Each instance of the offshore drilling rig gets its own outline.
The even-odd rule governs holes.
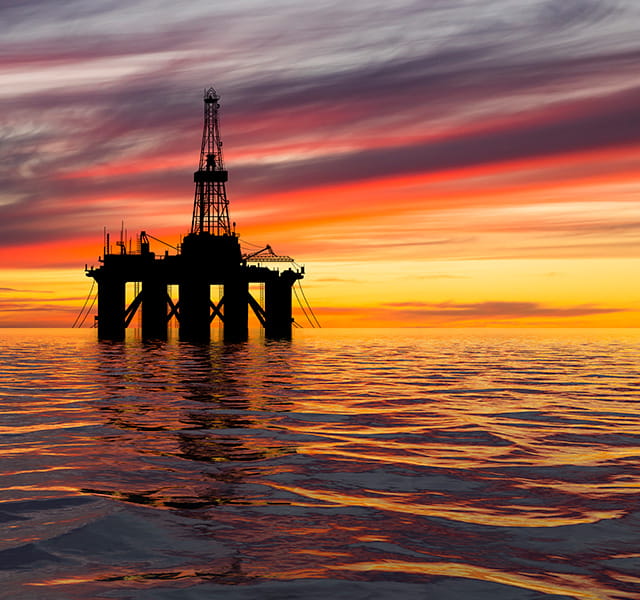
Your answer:
[[[212,86],[204,92],[204,126],[198,171],[194,172],[195,192],[191,228],[174,254],[155,255],[150,249],[149,235],[144,231],[139,234],[137,248],[133,252],[123,239],[116,243],[117,252],[112,252],[109,235],[105,234],[104,255],[98,268],[86,268],[86,274],[97,282],[98,313],[96,318],[99,339],[122,340],[136,312],[141,311],[141,336],[146,339],[166,339],[169,323],[173,318],[177,319],[180,340],[203,341],[210,339],[211,323],[217,318],[222,322],[224,341],[241,341],[248,338],[249,309],[253,310],[267,338],[290,338],[292,331],[292,286],[304,276],[304,267],[281,271],[259,265],[263,262],[293,262],[291,258],[275,255],[269,246],[251,254],[243,254],[238,236],[230,224],[226,186],[228,173],[224,165],[218,115],[220,97]],[[264,286],[263,305],[250,294],[249,283],[258,283]],[[135,295],[127,306],[126,283],[134,282]],[[211,286],[222,286],[222,297],[215,300],[211,298]],[[178,301],[174,302],[167,287],[178,285]]]

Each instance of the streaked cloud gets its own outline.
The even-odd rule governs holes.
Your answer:
[[[21,293],[38,294],[42,294],[53,293],[52,291],[32,289],[18,289],[14,288],[0,287],[0,293]]]
[[[489,302],[465,303],[448,302],[444,303],[406,302],[388,303],[383,306],[396,310],[400,310],[411,317],[434,316],[452,317],[456,320],[460,320],[484,318],[506,318],[510,319],[525,317],[577,317],[618,312],[623,312],[625,308],[605,307],[599,307],[588,305],[584,305],[564,307],[554,307],[544,306],[536,302],[487,301]]]
[[[117,232],[124,220],[131,234],[145,228],[174,243],[188,228],[201,125],[201,90],[212,83],[220,90],[232,218],[251,239],[267,242],[308,261],[360,260],[359,271],[323,277],[325,286],[359,278],[360,273],[384,259],[424,259],[424,282],[477,285],[466,275],[428,275],[430,260],[613,258],[637,256],[640,243],[637,166],[640,150],[637,108],[640,104],[639,41],[640,5],[632,0],[498,0],[489,3],[476,0],[313,2],[242,0],[234,2],[144,0],[99,2],[26,0],[0,8],[3,27],[0,102],[0,258],[3,267],[80,267],[100,254],[103,225]],[[422,307],[457,319],[466,312],[462,300],[453,307]],[[532,302],[539,316],[547,304]],[[588,311],[590,298],[574,308]],[[545,315],[572,318],[572,312]]]
[[[362,327],[380,326],[447,327],[483,327],[487,326],[510,327],[518,326],[531,327],[575,327],[588,326],[594,319],[613,318],[615,323],[629,311],[625,308],[589,305],[555,306],[534,302],[487,301],[470,303],[443,302],[439,303],[410,302],[385,303],[375,306],[342,307],[330,306],[316,306],[314,310],[322,324],[333,326]],[[301,314],[296,320],[305,324]]]

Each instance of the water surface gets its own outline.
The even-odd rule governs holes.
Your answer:
[[[15,599],[87,599],[332,598],[527,599],[619,599],[640,597],[640,332],[632,330],[404,330],[301,330],[291,342],[266,342],[256,337],[245,344],[142,343],[133,336],[124,343],[97,343],[94,330],[0,330],[0,527],[0,596]]]

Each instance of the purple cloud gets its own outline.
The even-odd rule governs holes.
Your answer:
[[[461,303],[447,302],[439,303],[417,302],[398,302],[384,303],[383,306],[409,317],[445,317],[455,320],[466,320],[482,318],[491,318],[506,319],[532,317],[550,317],[555,318],[576,317],[623,312],[628,309],[612,307],[599,307],[587,304],[567,307],[548,307],[535,302],[487,301],[474,303]]]

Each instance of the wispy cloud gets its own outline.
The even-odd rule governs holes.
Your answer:
[[[626,308],[591,305],[552,306],[536,302],[491,301],[462,303],[450,302],[441,302],[433,303],[416,301],[382,303],[375,306],[356,307],[342,306],[315,306],[314,311],[322,322],[338,323],[344,326],[367,326],[382,323],[387,326],[444,327],[490,325],[517,326],[570,326],[587,322],[590,318],[608,315],[623,315],[630,310]]]
[[[41,294],[49,294],[54,293],[51,291],[44,290],[28,289],[19,289],[4,287],[0,287],[0,293],[18,293]]]
[[[222,92],[222,129],[230,178],[231,211],[246,219],[238,225],[259,237],[305,249],[311,258],[369,257],[372,263],[385,257],[461,258],[629,254],[637,240],[640,213],[631,209],[622,214],[576,206],[576,196],[603,204],[632,200],[638,189],[629,184],[640,147],[640,129],[635,126],[640,95],[638,24],[640,5],[632,0],[578,0],[414,1],[355,0],[349,3],[240,0],[228,4],[197,0],[177,6],[168,0],[110,0],[106,2],[25,0],[0,7],[3,29],[0,98],[0,258],[22,266],[84,262],[88,237],[95,235],[99,247],[102,227],[118,228],[123,218],[130,228],[184,234],[189,222],[201,124],[201,89],[213,83]],[[531,218],[499,212],[498,207],[564,204],[566,213],[543,212]],[[423,306],[426,311],[450,311],[457,318],[474,312],[491,316],[491,306]],[[548,308],[534,303],[529,309],[539,314]],[[446,283],[447,276],[426,276]]]
[[[465,303],[446,302],[442,303],[408,302],[387,303],[383,305],[397,311],[402,311],[408,316],[433,316],[446,317],[456,320],[487,318],[504,318],[508,319],[530,317],[553,317],[557,318],[578,317],[619,312],[624,312],[625,308],[605,307],[600,307],[589,305],[584,305],[564,307],[555,307],[545,306],[535,302],[487,301],[489,302]]]

